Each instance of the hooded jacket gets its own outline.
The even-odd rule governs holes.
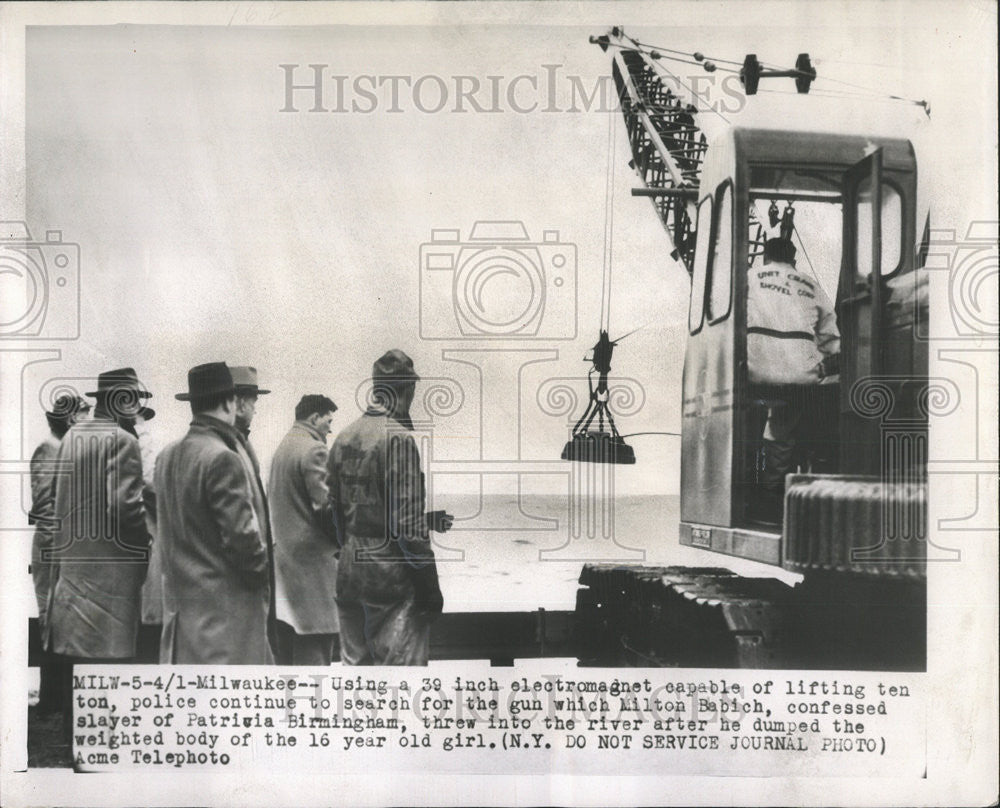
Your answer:
[[[418,449],[407,424],[376,410],[369,410],[340,433],[334,443],[329,460],[329,486],[345,547],[340,556],[337,584],[337,599],[386,605],[414,598],[414,571],[436,565],[425,518],[425,490]]]

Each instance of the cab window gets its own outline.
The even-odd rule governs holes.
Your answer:
[[[902,204],[899,192],[888,182],[883,182],[881,198],[881,253],[880,270],[882,275],[891,275],[899,268],[902,252]],[[858,187],[856,210],[857,236],[856,243],[856,268],[860,278],[866,278],[871,275],[872,253],[872,199],[870,178],[866,177]]]
[[[694,335],[701,329],[704,315],[706,271],[709,259],[709,248],[712,226],[713,198],[707,195],[701,202],[698,209],[697,224],[697,236],[692,277],[691,294],[689,309],[689,332]]]
[[[713,229],[713,248],[710,264],[708,268],[709,277],[708,284],[710,290],[707,315],[710,325],[726,318],[729,314],[731,298],[732,234],[732,184],[727,180],[720,189],[718,206],[716,214],[716,225]]]

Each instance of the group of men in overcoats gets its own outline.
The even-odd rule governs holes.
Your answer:
[[[189,370],[188,389],[175,397],[190,404],[192,418],[187,435],[165,447],[156,459],[152,487],[144,483],[143,457],[134,425],[153,416],[146,391],[131,367],[100,374],[92,418],[84,419],[88,406],[83,398],[65,396],[48,415],[52,432],[32,460],[33,520],[36,526],[32,565],[46,662],[57,660],[65,687],[72,664],[136,660],[139,620],[150,614],[161,621],[159,662],[171,664],[282,664],[328,665],[339,656],[347,664],[426,664],[429,652],[429,624],[444,608],[428,531],[450,529],[451,517],[443,512],[426,513],[423,475],[408,413],[418,377],[407,354],[393,349],[373,366],[374,404],[326,450],[336,405],[325,395],[305,395],[296,406],[294,423],[274,454],[266,490],[249,433],[258,398],[270,392],[258,387],[256,369],[213,362]],[[43,673],[43,696],[53,691],[51,670]]]

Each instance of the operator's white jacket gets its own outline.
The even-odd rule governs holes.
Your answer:
[[[840,339],[835,316],[826,294],[815,279],[807,276],[788,263],[775,261],[751,267],[748,274],[747,325],[747,350],[750,383],[784,385],[808,385],[820,382],[819,364],[824,356],[840,353]]]

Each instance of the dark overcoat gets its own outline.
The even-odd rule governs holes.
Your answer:
[[[249,462],[234,427],[217,419],[198,414],[185,437],[165,448],[157,459],[155,477],[159,540],[162,546],[164,625],[161,646],[161,662],[179,664],[271,664],[273,660],[266,633],[269,597],[268,558],[246,469]]]
[[[273,654],[277,653],[277,635],[275,611],[275,565],[273,539],[268,503],[260,473],[260,464],[254,448],[249,439],[249,431],[236,427],[242,449],[241,458],[245,460],[245,466],[249,479],[254,509],[260,526],[268,558],[268,575],[269,599],[267,629],[268,640]]]
[[[137,439],[109,419],[95,416],[93,420],[76,423],[62,439],[56,459],[54,516],[56,520],[52,550],[55,562],[48,611],[44,629],[48,648],[58,654],[91,659],[116,659],[133,657],[140,614],[140,590],[146,574],[150,537],[146,525],[140,448]]]
[[[339,546],[333,534],[327,483],[327,448],[320,435],[305,422],[297,421],[279,445],[271,461],[268,494],[275,547],[277,593],[276,604],[278,619],[293,627],[298,634],[333,634],[339,631],[336,603],[337,558]]]

